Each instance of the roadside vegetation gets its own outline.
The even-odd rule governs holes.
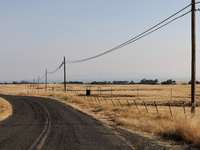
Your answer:
[[[0,121],[1,121],[5,119],[11,115],[12,113],[12,106],[9,102],[4,99],[0,97]]]
[[[200,108],[198,107],[200,104],[200,85],[197,85],[197,96],[196,100],[197,104],[195,116],[191,115],[190,110],[190,85],[183,83],[176,83],[176,85],[165,85],[161,84],[149,85],[142,85],[138,84],[134,85],[96,85],[74,84],[67,84],[67,92],[62,91],[62,84],[48,84],[48,90],[44,92],[44,85],[35,86],[25,85],[4,85],[0,85],[0,93],[5,94],[39,96],[48,97],[70,105],[93,116],[109,125],[115,125],[135,131],[139,131],[163,137],[167,137],[171,139],[182,141],[187,144],[191,144],[196,147],[200,148]],[[91,94],[86,97],[86,89],[91,90]],[[158,112],[156,111],[156,107],[153,105],[155,101],[157,105]],[[171,104],[171,108],[169,110],[169,103]],[[136,108],[135,102],[138,104]],[[148,112],[146,111],[146,107],[148,108]],[[145,108],[144,101],[146,105]],[[171,109],[172,115],[170,112]]]

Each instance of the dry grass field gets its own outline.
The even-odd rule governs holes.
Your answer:
[[[12,113],[12,108],[11,104],[4,99],[0,97],[0,121],[4,120],[5,119],[11,115]]]
[[[52,98],[68,104],[89,114],[105,122],[105,123],[118,125],[122,127],[143,132],[146,132],[155,135],[170,137],[170,138],[183,141],[188,144],[191,144],[197,147],[200,147],[200,106],[200,85],[197,85],[196,92],[196,102],[197,104],[195,116],[190,114],[190,92],[191,94],[190,85],[185,85],[184,82],[180,82],[176,85],[141,85],[137,84],[131,85],[77,85],[67,84],[67,92],[63,92],[63,84],[48,84],[48,88],[47,91],[44,90],[45,84],[35,85],[6,85],[4,84],[0,85],[0,93],[5,94],[20,95],[43,96]],[[86,89],[90,90],[91,94],[90,96],[86,96]]]

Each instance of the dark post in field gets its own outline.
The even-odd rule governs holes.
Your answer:
[[[168,103],[171,116],[173,116],[172,113],[169,101]]]
[[[104,99],[107,104],[107,101],[104,97]]]
[[[63,61],[64,65],[64,90],[66,93],[66,67],[65,63],[66,65],[65,58],[64,56],[64,63]]]
[[[145,102],[143,100],[143,103],[145,107],[147,114],[148,112],[148,110]]]
[[[112,103],[114,107],[115,107],[114,103],[112,99],[111,97],[111,99]]]
[[[159,114],[156,102],[154,100],[154,105],[156,109],[157,113],[158,114]]]
[[[134,101],[135,105],[138,111],[139,111],[139,109],[135,100]]]
[[[191,20],[191,35],[192,51],[192,61],[191,66],[192,64],[191,68],[192,70],[191,77],[191,113],[195,114],[195,98],[196,82],[196,24],[195,26],[196,22],[196,12],[195,14],[196,8],[196,0],[192,0],[192,5],[191,3],[192,7]]]

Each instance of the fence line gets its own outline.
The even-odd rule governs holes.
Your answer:
[[[172,92],[172,88],[168,89],[169,93],[170,93],[167,97],[169,96],[170,102],[166,103],[160,103],[151,100],[149,101],[144,100],[147,99],[146,97],[142,97],[142,92],[149,92],[150,94],[150,90],[141,89],[137,87],[134,89],[132,89],[128,92],[132,91],[136,96],[129,97],[125,95],[127,91],[124,90],[124,96],[123,94],[119,94],[119,92],[123,91],[123,89],[119,89],[117,86],[114,90],[114,88],[106,87],[108,89],[103,89],[103,87],[98,88],[94,89],[95,85],[92,90],[90,91],[95,92],[89,96],[86,96],[86,90],[82,89],[77,89],[69,86],[67,89],[67,94],[71,94],[72,95],[81,97],[84,96],[84,99],[89,102],[95,102],[101,104],[106,104],[111,105],[114,107],[119,107],[123,108],[128,107],[133,109],[137,109],[139,111],[146,111],[146,113],[151,113],[155,110],[158,115],[164,112],[168,113],[172,116],[174,116],[179,112],[183,113],[186,118],[190,111],[188,111],[192,104],[183,102],[182,106],[181,104],[177,105],[177,104],[172,105],[174,101],[171,101],[177,97],[173,95],[176,92]],[[38,88],[38,86],[29,86],[25,89],[19,89],[15,88],[15,89],[0,90],[0,93],[5,92],[9,93],[16,92],[21,93],[19,92],[25,93],[25,92],[29,93],[33,93],[40,92],[44,90],[44,88]],[[49,87],[47,92],[64,92],[64,89],[59,86],[53,86]],[[111,97],[105,95],[109,92]],[[162,96],[164,96],[159,93],[157,94]],[[148,99],[153,99],[152,96]],[[167,91],[167,88],[163,89]],[[154,99],[157,98],[159,97],[154,97]],[[156,88],[152,90],[157,90]]]
[[[158,105],[155,101],[152,103],[147,103],[144,101],[140,102],[140,100],[133,100],[131,101],[127,99],[125,100],[116,99],[110,98],[108,99],[99,97],[91,96],[84,96],[84,100],[88,100],[88,102],[96,103],[104,105],[104,104],[113,106],[113,108],[119,107],[123,109],[123,108],[128,107],[132,109],[136,109],[138,111],[145,111],[147,113],[151,113],[155,112],[158,115],[163,114],[165,112],[166,115],[167,111],[167,106],[168,108],[168,112],[171,116],[175,116],[175,112],[174,114],[172,108],[176,108],[176,109],[180,108],[181,109],[182,107],[182,112],[187,118],[186,108],[190,108],[188,107],[190,106],[186,107],[186,104],[183,105],[178,107],[179,106],[175,106],[171,105],[168,101],[167,105]],[[176,112],[180,112],[178,109]],[[109,102],[110,100],[110,104]],[[164,110],[163,108],[164,106]]]

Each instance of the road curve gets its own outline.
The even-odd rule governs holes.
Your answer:
[[[61,103],[52,99],[35,97],[23,96],[16,96],[0,95],[2,97],[11,103],[13,107],[13,115],[1,122],[0,123],[0,149],[8,150],[12,149],[13,150],[29,150],[27,149],[33,150],[37,149],[46,150],[112,150],[131,150],[132,148],[123,140],[100,122],[85,114],[67,105]]]

